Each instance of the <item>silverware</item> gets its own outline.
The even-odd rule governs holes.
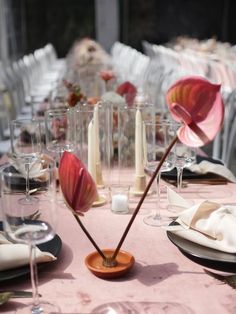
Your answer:
[[[186,183],[191,184],[195,184],[193,183],[200,184],[217,185],[223,185],[227,184],[227,180],[223,178],[214,178],[210,179],[192,179],[186,180],[185,179]]]
[[[31,298],[33,295],[31,291],[26,291],[18,290],[20,291],[15,290],[17,291],[0,291],[0,295],[2,294],[9,293],[11,294],[11,298]]]
[[[14,298],[32,298],[33,295],[32,292],[28,291],[0,291],[0,305],[1,305],[7,302],[9,299]],[[40,294],[39,296],[41,296]]]
[[[206,269],[204,269],[204,272],[214,278],[222,282],[223,283],[227,284],[234,289],[236,289],[236,275],[223,275],[212,272]]]
[[[228,180],[219,178],[215,179],[199,179],[193,178],[195,179],[184,179],[182,182],[182,187],[184,188],[188,186],[188,185],[195,184],[199,184],[216,185],[223,185],[227,184],[227,181]],[[176,180],[163,178],[166,182],[175,186],[177,186]]]
[[[11,292],[1,292],[0,295],[0,305],[1,305],[5,303],[11,298],[12,294]]]

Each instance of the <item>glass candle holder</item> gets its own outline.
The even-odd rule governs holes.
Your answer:
[[[123,178],[123,173],[132,170],[132,174],[130,175],[131,193],[138,196],[142,195],[143,192],[146,186],[146,176],[144,170],[145,161],[146,155],[146,145],[145,122],[147,120],[153,120],[153,106],[148,103],[135,103],[132,107],[126,106],[119,108],[118,117],[118,162],[119,174],[120,178]]]
[[[111,207],[111,211],[117,214],[125,214],[129,212],[129,193],[130,187],[125,185],[111,185],[110,187]]]

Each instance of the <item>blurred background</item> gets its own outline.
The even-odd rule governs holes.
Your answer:
[[[43,100],[50,99],[55,91],[59,94],[60,87],[65,93],[65,87],[62,83],[63,77],[73,83],[79,83],[83,93],[87,93],[88,82],[94,83],[98,94],[97,80],[101,81],[98,74],[100,70],[108,69],[111,65],[120,82],[128,81],[148,92],[157,110],[165,108],[165,94],[171,84],[184,75],[200,75],[215,83],[221,84],[226,108],[226,113],[224,133],[220,134],[207,153],[221,159],[228,165],[236,169],[234,137],[236,133],[236,40],[235,23],[236,1],[229,0],[84,0],[0,0],[0,141],[0,155],[9,149],[9,133],[6,134],[7,120],[25,115],[25,112],[34,113],[34,103],[40,102],[35,100],[40,92]],[[45,92],[45,81],[48,85]]]
[[[0,58],[5,63],[19,58],[51,42],[55,48],[59,57],[65,57],[68,51],[76,40],[86,37],[95,38],[108,52],[115,41],[120,41],[142,51],[141,41],[146,40],[153,43],[162,44],[170,41],[177,36],[188,36],[202,40],[213,37],[220,41],[234,43],[236,42],[236,34],[234,25],[236,8],[236,2],[231,0],[157,0],[61,0],[0,0]]]

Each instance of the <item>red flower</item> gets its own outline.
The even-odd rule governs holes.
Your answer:
[[[70,107],[74,107],[79,101],[85,99],[85,97],[81,91],[81,89],[79,85],[73,84],[64,79],[63,82],[63,83],[67,89],[68,89],[69,93],[67,100],[68,104]]]
[[[178,137],[183,143],[189,146],[202,146],[213,140],[223,124],[224,114],[224,106],[220,92],[220,85],[213,84],[200,77],[186,77],[175,82],[168,91],[166,96],[166,100],[171,114],[174,120],[183,124],[178,131]]]
[[[134,101],[135,95],[136,97],[137,90],[135,86],[131,83],[127,81],[118,86],[118,87],[116,91],[119,95],[124,96],[128,105],[132,105]]]
[[[74,107],[82,98],[83,100],[83,96],[82,94],[78,95],[76,93],[72,92],[70,93],[69,94],[69,95],[67,99],[67,101],[70,107]]]
[[[69,152],[64,152],[60,161],[59,170],[59,178],[62,192],[67,203],[75,212],[80,213],[85,212],[91,207],[93,203],[98,197],[96,185],[86,168],[83,164],[76,156]]]

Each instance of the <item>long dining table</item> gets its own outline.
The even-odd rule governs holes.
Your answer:
[[[45,264],[39,269],[39,292],[43,298],[59,306],[62,314],[97,313],[140,313],[207,314],[211,313],[230,314],[236,313],[236,305],[235,290],[228,285],[212,277],[204,271],[204,267],[185,257],[173,243],[168,239],[166,230],[161,227],[153,227],[145,224],[142,219],[156,208],[157,204],[156,195],[151,193],[145,200],[129,231],[121,249],[129,252],[135,257],[135,264],[127,274],[115,279],[102,279],[94,275],[85,265],[85,257],[95,250],[91,243],[85,235],[72,214],[62,202],[58,203],[59,224],[57,232],[62,241],[62,246],[56,261]],[[130,212],[126,214],[115,214],[110,210],[111,205],[109,201],[99,207],[93,207],[81,218],[84,224],[96,241],[100,248],[115,248],[121,237],[139,200],[139,197],[130,195]],[[224,204],[236,204],[235,184],[231,183],[223,184],[204,184],[190,182],[187,187],[183,188],[183,197],[197,203],[207,199]],[[10,280],[0,281],[0,290],[31,290],[30,277],[26,275],[17,277]],[[31,299],[23,298],[19,299],[12,299],[0,307],[0,313],[13,313],[28,303]],[[166,182],[162,181],[161,206],[161,215],[166,216],[171,214],[166,210],[167,200],[165,190]],[[109,196],[109,191],[105,188],[99,192]],[[130,178],[129,174],[125,175]]]

